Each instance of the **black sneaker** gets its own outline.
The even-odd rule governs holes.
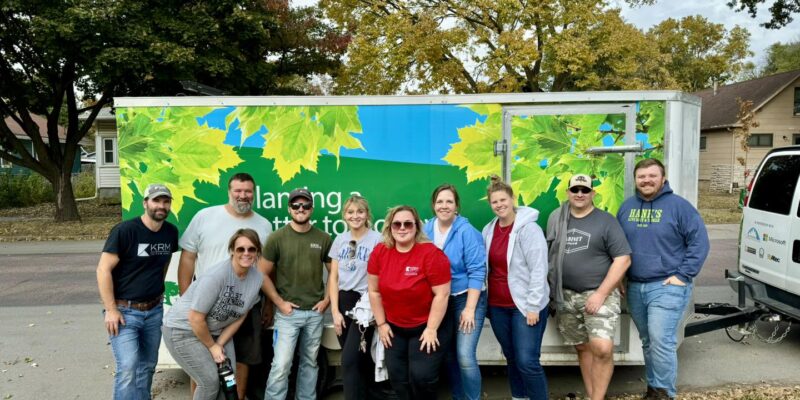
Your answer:
[[[642,399],[647,400],[655,400],[657,399],[656,395],[657,395],[656,389],[648,385],[647,388],[646,392],[643,396]]]
[[[656,388],[654,389],[655,393],[655,397],[653,397],[653,399],[658,400],[674,400],[674,398],[669,396],[668,391],[667,393],[666,389],[660,388]]]

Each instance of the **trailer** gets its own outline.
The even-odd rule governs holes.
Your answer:
[[[288,223],[287,196],[294,187],[307,187],[313,194],[315,205],[313,224],[334,236],[347,230],[341,215],[344,200],[355,192],[368,199],[376,217],[375,228],[382,229],[384,210],[399,203],[415,206],[426,220],[433,215],[428,201],[432,189],[445,181],[459,187],[462,212],[479,230],[493,217],[484,195],[490,175],[497,174],[512,184],[520,203],[540,210],[539,223],[544,229],[549,213],[565,200],[568,177],[575,173],[586,173],[597,178],[595,205],[614,214],[624,199],[634,193],[632,167],[641,158],[652,157],[663,160],[673,190],[696,205],[699,161],[700,98],[674,91],[616,91],[547,93],[422,96],[268,97],[172,97],[115,99],[121,196],[124,219],[142,214],[142,191],[149,183],[165,183],[175,195],[169,220],[183,232],[194,215],[202,208],[227,202],[227,181],[235,172],[248,172],[256,178],[254,210],[268,219],[276,229]],[[637,330],[628,315],[623,313],[614,341],[615,365],[640,365],[645,363]],[[542,365],[578,365],[573,347],[564,345],[554,323],[549,322],[542,347]],[[487,326],[480,337],[478,356],[481,365],[505,364],[500,348]],[[165,303],[168,307],[177,297],[177,253],[168,272]],[[326,329],[323,340],[329,365],[338,364],[338,345],[332,329]],[[166,351],[161,351],[160,366],[176,366]]]

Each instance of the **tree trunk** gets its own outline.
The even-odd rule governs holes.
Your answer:
[[[79,215],[71,181],[71,169],[59,172],[53,185],[55,196],[55,203],[56,207],[55,214],[55,222],[76,221],[80,221],[80,215]]]

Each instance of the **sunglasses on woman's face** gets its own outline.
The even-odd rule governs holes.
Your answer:
[[[394,230],[398,230],[402,228],[406,229],[410,229],[415,226],[415,222],[413,221],[393,221],[391,225],[392,229]]]
[[[258,249],[256,247],[250,246],[252,247],[237,247],[234,249],[235,253],[239,254],[246,253],[256,253]]]
[[[569,191],[574,194],[580,193],[584,194],[588,194],[591,193],[592,189],[586,187],[580,186],[574,186],[576,187],[569,188]]]
[[[311,210],[314,206],[310,203],[291,203],[290,206],[291,209],[296,211],[301,209],[301,208],[305,210]]]

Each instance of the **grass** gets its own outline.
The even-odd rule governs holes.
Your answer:
[[[28,207],[0,209],[0,242],[23,241],[78,240],[95,240],[107,238],[108,233],[113,226],[121,220],[121,209],[119,205],[109,205],[93,200],[78,203],[79,214],[81,215],[81,222],[74,222],[56,223],[52,221],[55,211],[55,203],[44,203]]]
[[[731,194],[725,193],[711,192],[706,189],[700,189],[698,199],[698,209],[706,224],[738,224],[741,219],[742,213],[739,207],[739,197],[738,192]]]

